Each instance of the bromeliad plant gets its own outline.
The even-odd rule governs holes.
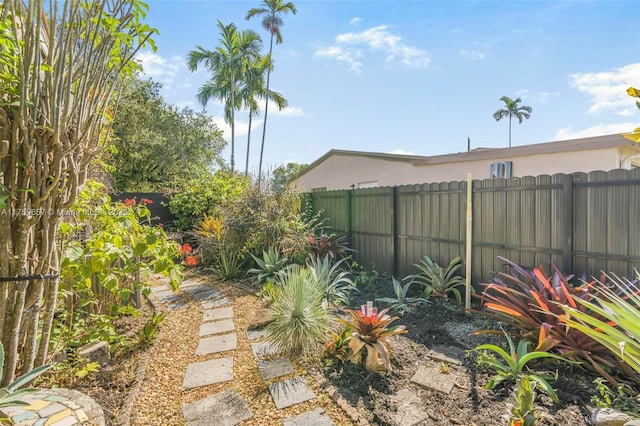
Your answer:
[[[339,322],[353,330],[348,340],[349,354],[344,360],[360,363],[364,359],[363,348],[367,351],[365,365],[370,372],[382,373],[392,370],[390,355],[392,351],[390,346],[386,339],[390,336],[407,333],[404,325],[389,327],[399,317],[390,317],[386,315],[388,308],[378,312],[370,301],[366,305],[362,305],[360,310],[356,311],[347,309],[352,318],[352,322],[339,318]]]
[[[446,268],[443,268],[426,255],[420,262],[420,264],[414,264],[421,272],[417,274],[407,277],[411,283],[415,283],[425,287],[421,297],[428,298],[433,295],[447,299],[451,293],[455,296],[458,306],[462,303],[459,287],[464,287],[466,282],[464,278],[455,274],[463,265],[459,256],[453,259]]]
[[[585,282],[578,286],[573,286],[570,282],[572,275],[565,276],[552,264],[553,275],[548,275],[544,268],[540,267],[528,270],[505,258],[499,258],[509,267],[509,272],[498,272],[492,282],[485,285],[483,293],[476,296],[483,302],[484,310],[476,312],[502,321],[519,330],[522,338],[532,341],[543,331],[548,334],[553,345],[545,349],[554,351],[568,360],[579,362],[586,368],[593,370],[613,384],[618,384],[610,371],[617,366],[626,372],[630,371],[629,367],[617,361],[604,345],[578,329],[568,327],[565,321],[566,317],[563,307],[567,306],[586,315],[600,316],[597,312],[590,311],[589,305],[580,302],[590,302],[595,295],[594,287],[597,281]],[[486,330],[482,333],[499,333],[499,330]]]
[[[335,234],[326,234],[323,230],[317,235],[310,234],[308,238],[311,248],[311,257],[314,257],[318,259],[322,259],[328,257],[333,261],[344,258],[353,250],[348,247],[348,242],[346,236],[338,236]]]
[[[411,282],[407,283],[403,286],[402,281],[392,277],[392,282],[393,288],[396,298],[382,297],[384,298],[375,298],[376,301],[388,304],[390,310],[397,313],[398,315],[403,316],[407,313],[412,313],[417,307],[428,303],[427,299],[419,297],[408,297],[407,294],[412,283]]]

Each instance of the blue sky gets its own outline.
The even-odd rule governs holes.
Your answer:
[[[534,108],[530,119],[513,126],[513,146],[629,131],[640,124],[640,112],[626,92],[628,86],[640,87],[640,2],[635,0],[569,1],[511,1],[295,0],[298,14],[284,16],[283,44],[274,46],[275,65],[270,86],[288,98],[289,108],[280,112],[269,107],[264,163],[271,168],[289,162],[310,163],[331,149],[434,155],[465,151],[470,136],[472,148],[508,146],[508,119],[497,123],[491,115],[502,106],[500,96],[521,97],[524,104]],[[199,45],[213,50],[219,42],[216,20],[255,30],[263,37],[266,53],[269,36],[256,19],[245,21],[246,12],[260,1],[218,0],[203,1],[150,0],[147,22],[159,30],[156,52],[144,51],[138,55],[148,76],[164,85],[162,93],[167,103],[201,109],[194,94],[209,77],[204,70],[191,74],[184,65],[187,53]],[[240,112],[236,117],[236,162],[243,165],[246,152],[247,113]],[[253,121],[251,167],[256,170],[263,117]],[[206,110],[224,130],[221,104],[211,100]]]

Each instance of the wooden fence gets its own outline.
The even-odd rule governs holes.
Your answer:
[[[307,198],[315,213],[321,209],[329,220],[330,231],[347,235],[356,261],[365,267],[403,277],[416,271],[414,264],[427,255],[442,265],[459,255],[467,262],[471,262],[472,283],[486,282],[494,271],[501,271],[504,267],[498,256],[506,257],[525,267],[557,265],[562,272],[597,277],[601,271],[613,272],[620,276],[633,277],[635,268],[640,268],[640,169],[635,169],[519,178],[472,180],[471,203],[472,214],[471,259],[464,259],[467,240],[467,181],[308,193]]]

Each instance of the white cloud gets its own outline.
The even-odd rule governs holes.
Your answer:
[[[583,129],[577,130],[572,126],[565,127],[557,130],[554,137],[554,141],[574,139],[613,134],[632,131],[636,126],[630,122],[624,122],[622,123],[599,124]]]
[[[426,52],[416,47],[408,45],[402,41],[402,37],[389,32],[386,25],[381,25],[359,32],[350,32],[336,35],[334,45],[317,49],[314,55],[317,57],[327,57],[350,64],[350,70],[357,73],[361,71],[362,63],[356,59],[363,57],[362,51],[354,46],[364,45],[373,51],[379,51],[387,55],[385,60],[389,62],[398,61],[404,65],[413,68],[424,68],[428,66],[430,60]]]
[[[360,17],[354,17],[349,20],[349,23],[353,25],[357,24],[362,21],[362,18]]]
[[[401,149],[397,149],[392,151],[387,152],[388,154],[403,155],[416,155],[415,153]]]
[[[143,68],[143,74],[148,77],[150,77],[166,86],[171,86],[175,80],[175,77],[182,71],[186,69],[183,58],[179,56],[175,56],[168,59],[149,51],[145,51],[138,54],[136,58],[141,64]]]
[[[517,97],[527,98],[525,99],[524,104],[529,100],[535,103],[542,104],[546,103],[550,98],[555,98],[560,96],[559,92],[532,91],[530,91],[527,89],[523,89],[516,92]]]
[[[581,91],[590,95],[592,103],[587,112],[589,114],[595,114],[603,112],[612,112],[617,115],[626,116],[633,114],[636,110],[634,99],[628,96],[626,92],[627,88],[631,86],[636,87],[640,85],[640,61],[608,72],[586,73],[576,73],[569,76],[571,86]]]
[[[278,110],[275,104],[270,102],[269,107],[269,116],[290,117],[301,117],[306,115],[302,109],[298,107],[290,106],[282,110]]]
[[[225,140],[230,141],[231,139],[231,129],[229,125],[225,121],[223,117],[217,116],[212,117],[212,121],[218,128],[224,132],[223,136]],[[236,144],[238,143],[238,138],[240,137],[247,136],[248,132],[248,119],[246,120],[238,119],[236,116],[235,121],[235,132]],[[263,121],[261,119],[257,119],[253,118],[251,124],[252,136],[254,131],[262,126]],[[236,150],[238,146],[236,145]]]
[[[488,54],[485,52],[478,50],[474,50],[462,49],[457,53],[461,56],[466,59],[477,60],[482,60],[486,58]]]
[[[314,56],[322,58],[330,58],[348,64],[350,70],[356,73],[361,73],[362,62],[356,60],[362,56],[360,49],[346,48],[335,45],[324,48],[319,48],[314,52]]]

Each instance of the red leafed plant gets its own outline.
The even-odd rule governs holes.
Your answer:
[[[356,311],[347,309],[352,318],[352,322],[342,319],[338,319],[342,324],[352,330],[351,334],[347,339],[350,352],[345,359],[356,363],[361,362],[363,357],[362,349],[366,348],[367,352],[365,364],[366,368],[373,372],[383,372],[392,370],[390,359],[391,348],[386,339],[391,336],[408,332],[403,325],[388,327],[391,323],[399,318],[386,315],[388,308],[378,312],[370,301],[366,305],[362,305],[360,310]]]
[[[308,237],[309,242],[311,246],[311,251],[313,256],[318,259],[322,259],[328,256],[332,261],[346,257],[348,253],[354,251],[348,247],[347,236],[338,236],[334,234],[327,234],[321,231],[319,235],[310,234]]]
[[[544,341],[544,347],[539,347],[535,350],[552,350],[569,360],[579,362],[587,368],[593,370],[612,383],[617,383],[610,371],[617,366],[627,373],[628,367],[616,359],[607,348],[579,330],[568,327],[565,321],[566,315],[561,306],[568,306],[585,312],[587,308],[582,304],[576,303],[574,298],[589,301],[596,295],[594,287],[598,281],[584,282],[574,286],[570,282],[574,275],[564,275],[552,264],[553,273],[550,277],[542,266],[528,270],[507,259],[500,257],[508,267],[509,272],[498,272],[492,282],[485,284],[481,295],[475,294],[483,303],[484,310],[477,313],[495,318],[508,324],[519,330],[522,337],[535,343]],[[502,333],[498,330],[483,330],[478,333]],[[549,337],[538,340],[540,336]]]

